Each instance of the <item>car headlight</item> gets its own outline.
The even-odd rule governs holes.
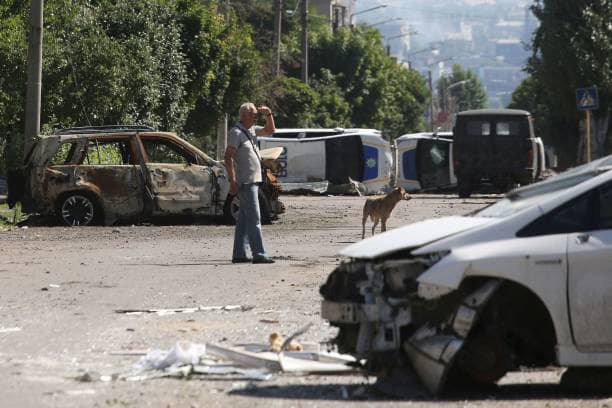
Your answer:
[[[434,265],[451,252],[450,250],[444,250],[446,251],[441,251],[433,253],[423,255],[424,258],[430,263],[429,267],[433,266]]]

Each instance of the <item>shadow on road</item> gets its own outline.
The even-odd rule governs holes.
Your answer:
[[[595,400],[612,397],[612,390],[606,393],[591,393],[571,392],[564,389],[558,384],[510,384],[492,387],[485,390],[471,391],[466,392],[454,391],[438,397],[431,397],[419,390],[400,397],[390,396],[381,392],[371,385],[347,384],[314,384],[257,386],[252,384],[246,388],[233,390],[228,394],[258,398],[275,398],[295,400],[320,400],[331,401],[354,400],[383,401],[458,402],[516,401],[573,400]]]

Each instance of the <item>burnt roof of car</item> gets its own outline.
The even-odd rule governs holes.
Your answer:
[[[529,112],[524,110],[510,109],[480,109],[476,110],[472,110],[464,111],[457,113],[457,116],[462,116],[483,115],[497,115],[520,116],[529,116],[530,114]]]
[[[133,132],[144,131],[154,131],[156,130],[148,126],[136,125],[109,125],[107,126],[98,126],[78,127],[74,127],[70,128],[60,129],[54,132],[54,135],[61,135],[84,134],[107,133]]]

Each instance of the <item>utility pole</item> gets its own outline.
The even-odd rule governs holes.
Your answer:
[[[275,20],[274,29],[274,39],[275,61],[275,75],[278,76],[280,75],[280,62],[281,44],[282,22],[283,0],[276,0]]]
[[[25,127],[24,140],[23,159],[27,155],[35,139],[40,133],[42,72],[42,48],[43,26],[43,14],[44,4],[43,0],[32,0],[30,17],[31,21],[28,54],[27,88],[25,116]]]
[[[429,129],[432,133],[433,131],[433,112],[434,96],[432,82],[432,71],[428,69],[428,84],[430,92],[429,116]]]
[[[308,84],[308,20],[308,8],[309,0],[301,0],[302,4],[301,23],[302,21],[302,72],[301,70],[302,77],[302,81],[306,84]]]
[[[224,160],[224,156],[227,145],[228,114],[225,111],[221,116],[217,124],[217,142],[216,157],[218,161]],[[224,16],[226,24],[229,24],[230,16],[230,0],[225,0],[223,10],[222,8],[222,13]]]

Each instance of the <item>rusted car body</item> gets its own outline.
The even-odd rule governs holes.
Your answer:
[[[172,215],[224,216],[231,222],[239,204],[229,193],[229,183],[223,163],[214,160],[197,148],[172,133],[156,131],[150,128],[116,126],[118,127],[78,128],[63,130],[51,136],[41,137],[32,148],[20,173],[9,180],[9,204],[21,201],[24,211],[57,215],[62,222],[68,225],[87,225],[91,223],[112,224],[122,221]],[[268,170],[268,178],[261,188],[262,217],[268,221],[285,209],[278,199],[279,188],[274,184],[274,175]]]

